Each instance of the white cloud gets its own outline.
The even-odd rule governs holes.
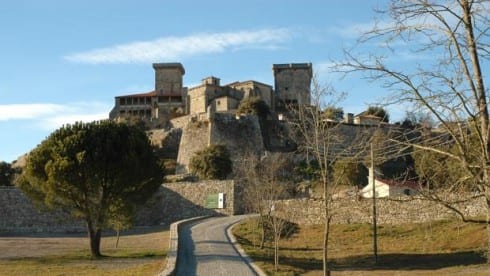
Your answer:
[[[0,121],[14,120],[19,119],[31,119],[45,116],[49,116],[51,114],[55,114],[62,111],[66,108],[64,106],[56,104],[35,103],[33,104],[14,104],[0,105]]]
[[[94,102],[80,102],[78,103],[60,104],[44,103],[14,104],[0,105],[0,121],[29,121],[41,129],[50,130],[56,129],[64,124],[69,124],[79,121],[88,122],[103,119],[107,119],[111,107],[106,104]]]
[[[50,130],[58,128],[66,124],[72,124],[76,122],[90,122],[109,118],[108,117],[108,112],[94,113],[88,114],[78,113],[70,114],[59,116],[48,117],[40,121],[39,124],[42,128]]]
[[[217,53],[229,50],[232,51],[241,48],[249,48],[272,49],[278,48],[280,43],[286,41],[292,37],[292,32],[286,29],[261,29],[263,30],[216,33],[201,33],[188,36],[176,37],[165,37],[150,41],[142,41],[134,42],[67,55],[63,59],[74,62],[94,64],[111,63],[145,63],[166,60],[178,60],[190,56],[201,54]]]

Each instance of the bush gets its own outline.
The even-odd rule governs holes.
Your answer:
[[[354,161],[354,160],[345,159],[341,159],[336,161],[333,167],[333,177],[341,184],[352,186],[362,187],[368,184],[368,177],[369,173],[367,168],[360,163]]]
[[[248,97],[250,98],[243,99],[240,103],[237,110],[237,114],[253,114],[258,116],[261,118],[266,118],[266,117],[270,112],[270,111],[268,106],[264,101],[257,97]]]
[[[212,145],[201,151],[196,152],[194,156],[191,158],[189,166],[191,172],[197,175],[203,179],[225,179],[228,174],[232,172],[232,162],[230,158],[230,155],[226,147],[222,145]]]
[[[12,168],[11,164],[3,161],[1,162],[0,163],[0,186],[13,186],[12,181],[16,172],[14,168]]]

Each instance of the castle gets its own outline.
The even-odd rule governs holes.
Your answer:
[[[222,85],[219,78],[212,76],[202,79],[201,84],[190,88],[184,86],[183,79],[185,69],[181,63],[154,63],[155,77],[155,89],[149,92],[115,97],[115,105],[108,118],[117,121],[140,120],[150,129],[148,133],[152,144],[158,148],[161,158],[176,160],[176,173],[187,173],[189,163],[194,153],[212,144],[221,144],[226,146],[230,152],[234,163],[240,162],[243,156],[253,152],[259,154],[265,151],[294,151],[295,145],[289,136],[287,123],[282,120],[283,115],[288,113],[287,105],[310,105],[310,88],[313,74],[312,63],[273,64],[272,69],[274,76],[274,87],[254,80],[238,81]],[[259,120],[255,115],[235,114],[241,102],[252,97],[260,99],[268,106],[270,113],[266,119]],[[349,113],[338,112],[333,120],[349,125],[360,125],[376,126],[382,122],[380,117],[361,113],[355,116]]]
[[[292,142],[287,138],[285,124],[278,119],[278,115],[287,111],[286,107],[290,104],[310,104],[310,88],[312,77],[312,63],[276,64],[272,66],[275,82],[275,89],[270,85],[252,80],[221,85],[219,78],[212,76],[203,79],[200,85],[188,88],[183,85],[183,77],[185,70],[181,63],[154,63],[153,67],[155,71],[155,90],[149,92],[115,97],[115,105],[109,116],[111,120],[130,120],[135,118],[144,122],[151,129],[148,133],[152,144],[158,148],[162,158],[176,160],[176,173],[187,173],[188,165],[194,153],[212,144],[221,144],[226,146],[230,152],[234,163],[240,162],[243,156],[252,152],[259,154],[267,150],[289,151],[293,149]],[[252,97],[257,98],[265,102],[271,111],[265,122],[254,115],[239,115],[235,114],[240,102]]]
[[[242,100],[251,97],[258,97],[266,103],[272,112],[284,112],[287,104],[310,104],[310,88],[312,76],[312,63],[274,64],[272,68],[274,75],[274,88],[270,85],[252,80],[232,83],[221,85],[219,78],[212,76],[204,78],[200,85],[189,88],[184,86],[183,81],[185,70],[181,63],[154,63],[153,67],[155,71],[155,90],[146,93],[134,94],[115,97],[115,105],[108,118],[115,120],[135,116],[148,122],[153,128],[162,127],[171,119],[187,115],[193,115],[199,117],[199,115],[207,112],[208,106],[217,112],[228,112],[236,110]]]

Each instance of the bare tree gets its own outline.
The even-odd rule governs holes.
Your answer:
[[[267,153],[261,157],[254,154],[249,154],[243,159],[242,163],[237,172],[243,182],[244,188],[244,198],[249,209],[251,211],[259,214],[259,226],[261,234],[260,248],[263,248],[267,237],[271,236],[274,249],[274,265],[276,272],[279,264],[279,242],[282,237],[288,233],[288,227],[292,224],[283,217],[290,215],[287,209],[282,205],[277,203],[278,201],[289,197],[291,173],[291,155],[286,153]],[[280,216],[276,213],[280,211]]]
[[[355,142],[352,142],[360,137],[356,134],[352,135],[346,135],[342,133],[343,129],[343,122],[330,119],[324,111],[329,107],[337,105],[344,95],[335,91],[333,87],[319,84],[316,78],[313,77],[311,93],[311,105],[294,106],[290,106],[291,122],[298,146],[300,152],[310,158],[316,160],[318,164],[318,181],[321,187],[322,210],[324,227],[323,242],[323,271],[326,276],[329,270],[328,263],[328,251],[330,227],[334,211],[332,207],[334,196],[338,191],[338,185],[341,177],[334,178],[332,170],[334,162],[339,159],[347,157],[352,158],[359,154],[359,151],[354,151],[351,146]],[[346,141],[347,137],[351,141]]]
[[[425,140],[407,140],[400,143],[411,146],[417,151],[427,151],[445,158],[458,166],[459,180],[441,187],[467,191],[467,198],[460,194],[457,200],[452,201],[435,193],[425,193],[427,197],[456,212],[464,221],[484,223],[488,224],[490,213],[490,129],[487,91],[485,87],[487,80],[484,75],[484,67],[490,56],[489,40],[490,18],[490,1],[484,0],[432,1],[420,0],[398,0],[390,2],[390,6],[378,13],[386,17],[360,38],[359,42],[363,47],[375,44],[387,46],[377,48],[376,52],[365,58],[365,48],[362,54],[355,54],[356,48],[346,51],[348,61],[339,65],[343,72],[366,72],[366,77],[379,82],[393,93],[392,103],[411,103],[423,112],[429,112],[440,126],[440,134],[421,135]],[[487,220],[478,220],[469,218],[455,205],[476,196],[485,197],[487,205]],[[386,56],[409,50],[419,58],[419,62],[399,69]],[[385,49],[389,53],[380,53],[381,49]],[[422,61],[423,56],[429,57]]]

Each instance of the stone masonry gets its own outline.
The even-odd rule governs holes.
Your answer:
[[[376,203],[378,224],[389,224],[416,223],[459,218],[450,210],[433,202],[419,198],[404,197],[402,200],[384,199],[377,199]],[[300,224],[314,225],[322,223],[322,201],[313,199],[294,199],[277,202],[278,215],[291,221]],[[333,216],[332,223],[340,224],[359,223],[372,223],[372,199],[343,198],[339,200],[334,201],[332,208]],[[469,202],[459,204],[458,207],[464,210],[465,215],[472,217],[485,215],[486,209],[484,198],[480,198]],[[286,213],[280,210],[288,210]]]
[[[138,207],[135,219],[134,226],[146,226],[166,224],[182,219],[205,215],[232,215],[236,214],[241,204],[237,200],[236,194],[239,190],[233,180],[221,181],[181,182],[163,184],[156,194],[142,206]],[[87,230],[83,221],[73,219],[69,214],[58,211],[51,211],[40,209],[36,206],[16,187],[0,188],[0,233],[5,232],[83,232]],[[204,208],[205,199],[209,194],[224,193],[225,197],[224,209],[208,209]]]

